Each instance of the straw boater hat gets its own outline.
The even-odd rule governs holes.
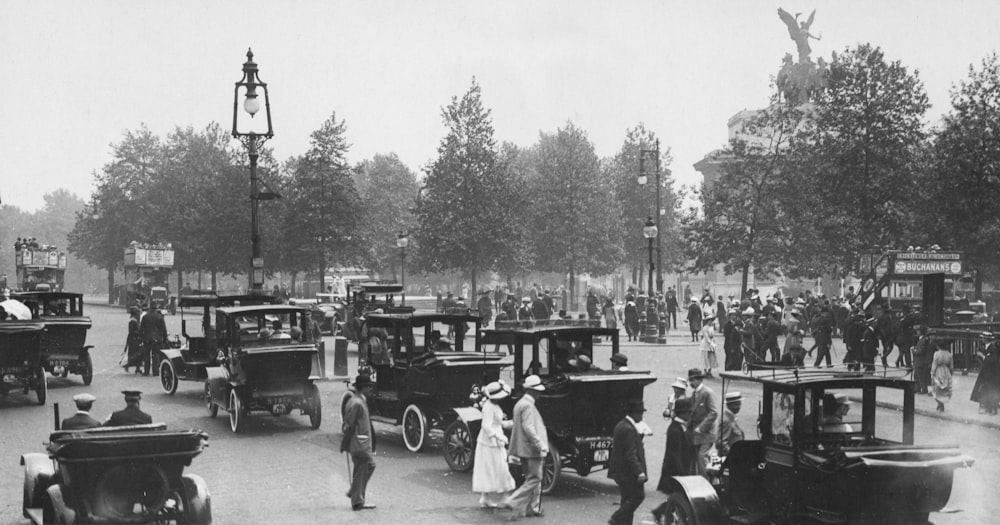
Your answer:
[[[726,404],[740,403],[742,400],[742,394],[739,392],[730,392],[725,395],[725,400]]]
[[[509,393],[506,387],[501,382],[496,381],[487,385],[486,390],[486,395],[492,400],[499,400],[508,397]]]
[[[524,381],[523,386],[525,389],[529,389],[537,391],[544,391],[545,389],[544,385],[542,385],[540,377],[536,375],[529,375]]]

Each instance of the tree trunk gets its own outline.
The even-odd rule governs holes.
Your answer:
[[[325,258],[321,258],[320,262],[319,273],[319,288],[318,292],[326,292],[325,278],[325,274],[326,264]],[[294,281],[294,273],[293,271],[293,283]]]
[[[214,292],[218,293],[217,282],[217,274],[215,270],[211,270],[211,287]]]
[[[476,269],[472,269],[470,273],[471,273],[471,286],[469,292],[469,296],[467,304],[470,308],[474,307],[475,302],[478,295],[477,281],[478,273]]]
[[[974,297],[976,301],[982,301],[982,289],[983,287],[982,272],[975,268],[974,272],[975,276],[974,287]]]
[[[115,304],[114,283],[114,267],[112,266],[108,271],[107,281],[108,287],[108,304]]]
[[[576,309],[576,299],[575,276],[574,268],[570,264],[569,271],[569,304],[563,306],[567,313]]]
[[[740,292],[740,296],[741,300],[749,298],[746,293],[748,286],[748,274],[750,265],[749,261],[745,261],[742,267],[741,288]]]
[[[296,284],[298,271],[291,271],[291,292],[292,296],[298,295],[296,291]],[[322,291],[322,287],[323,281],[321,276],[321,278],[320,283]],[[322,276],[322,271],[321,274]]]

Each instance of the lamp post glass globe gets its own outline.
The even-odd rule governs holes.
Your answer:
[[[398,248],[406,248],[408,245],[408,236],[404,231],[398,234],[396,243]]]
[[[643,236],[648,239],[652,239],[656,238],[658,233],[658,229],[655,223],[651,217],[649,217],[646,222],[642,230]]]
[[[258,99],[256,94],[252,90],[248,90],[244,104],[244,108],[247,113],[252,117],[260,110],[260,103]]]
[[[648,180],[648,177],[643,173],[644,174],[640,174],[637,180],[639,185],[644,187]]]

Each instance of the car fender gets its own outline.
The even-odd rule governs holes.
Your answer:
[[[21,456],[20,464],[24,466],[24,495],[25,515],[28,508],[41,508],[43,496],[47,488],[52,484],[55,473],[53,463],[47,454],[41,453],[29,453]]]
[[[214,403],[225,408],[228,403],[228,393],[230,375],[228,371],[225,367],[217,366],[215,367],[206,367],[206,372],[207,378],[205,380]]]
[[[182,360],[182,355],[180,349],[170,348],[165,348],[160,350],[163,355],[165,359],[168,359],[172,361]]]
[[[687,498],[691,505],[694,515],[696,525],[712,525],[726,523],[722,507],[715,489],[707,479],[701,476],[675,476],[670,479],[670,489],[666,492],[682,492]]]
[[[478,409],[474,407],[457,407],[452,410],[457,414],[459,419],[468,424],[482,420],[482,412]]]

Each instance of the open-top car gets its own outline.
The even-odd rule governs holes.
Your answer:
[[[345,299],[339,295],[328,293],[317,293],[315,306],[313,304],[314,318],[319,324],[321,332],[325,334],[338,335],[342,332],[342,323],[345,321],[347,308]]]
[[[758,423],[760,438],[734,442],[728,455],[708,469],[708,476],[682,476],[673,478],[665,515],[665,523],[707,525],[737,523],[926,524],[929,513],[942,509],[950,498],[954,469],[971,466],[973,459],[961,453],[957,445],[918,446],[914,444],[914,383],[900,371],[897,376],[868,374],[838,367],[815,370],[771,370],[748,375],[725,372],[722,380],[752,381],[761,387],[763,396]],[[889,396],[902,399],[902,413],[876,412],[877,399]],[[890,424],[876,416],[899,418],[901,424]]]
[[[410,451],[417,452],[425,447],[430,430],[444,430],[458,419],[457,408],[471,406],[469,395],[473,386],[486,384],[499,378],[501,368],[510,365],[510,359],[500,353],[483,351],[480,338],[480,320],[479,316],[429,313],[398,313],[394,314],[369,314],[366,319],[368,334],[386,333],[384,345],[368,344],[365,352],[363,368],[370,370],[375,387],[368,401],[372,420],[402,426],[404,444]],[[455,334],[450,339],[447,335],[449,330]]]
[[[46,375],[42,360],[42,351],[45,326],[40,321],[28,320],[2,320],[0,324],[0,395],[5,396],[12,391],[21,389],[25,395],[34,390],[39,405],[44,405],[47,397],[47,386]]]
[[[45,370],[51,374],[66,377],[71,373],[82,376],[82,380],[85,385],[90,385],[93,378],[93,364],[90,352],[92,345],[86,345],[87,332],[92,327],[91,318],[84,316],[82,293],[35,291],[14,293],[12,298],[22,302],[31,310],[32,318],[44,324],[46,332],[42,349],[42,362]]]
[[[23,514],[35,524],[112,523],[162,523],[207,525],[212,521],[210,499],[207,483],[199,476],[182,472],[204,448],[208,435],[198,430],[168,431],[163,423],[120,427],[101,427],[85,430],[54,431],[50,436],[46,453],[26,453],[20,459],[24,467]]]
[[[232,432],[241,432],[251,411],[266,411],[276,416],[288,414],[297,409],[304,415],[308,415],[313,429],[320,428],[322,416],[321,399],[315,380],[319,379],[318,351],[315,342],[307,340],[309,309],[290,305],[227,306],[216,309],[216,325],[217,366],[206,367],[205,391],[207,408],[213,418],[220,407],[229,412]]]
[[[161,387],[166,394],[175,394],[180,380],[203,381],[207,378],[206,367],[217,366],[218,351],[217,338],[218,334],[213,319],[217,308],[223,307],[277,304],[279,300],[269,295],[217,295],[213,293],[182,295],[178,302],[181,312],[181,331],[184,341],[179,348],[164,348],[159,351],[160,357],[153,362],[159,362],[158,367]]]
[[[484,337],[484,346],[510,345],[513,350],[514,363],[513,394],[502,406],[509,417],[512,413],[513,404],[523,395],[522,383],[527,375],[539,375],[545,388],[536,401],[536,405],[545,423],[550,444],[543,471],[542,490],[547,493],[555,487],[564,469],[570,469],[582,476],[607,468],[613,439],[613,429],[625,414],[628,400],[642,400],[645,386],[657,380],[649,371],[603,370],[583,363],[595,361],[595,351],[603,352],[608,359],[619,352],[618,330],[588,325],[569,324],[541,327],[516,327],[512,329],[487,330]],[[461,418],[445,438],[445,459],[453,469],[461,471],[471,469],[481,416],[476,408],[466,408],[459,411]],[[594,344],[605,338],[612,340],[609,346]]]

